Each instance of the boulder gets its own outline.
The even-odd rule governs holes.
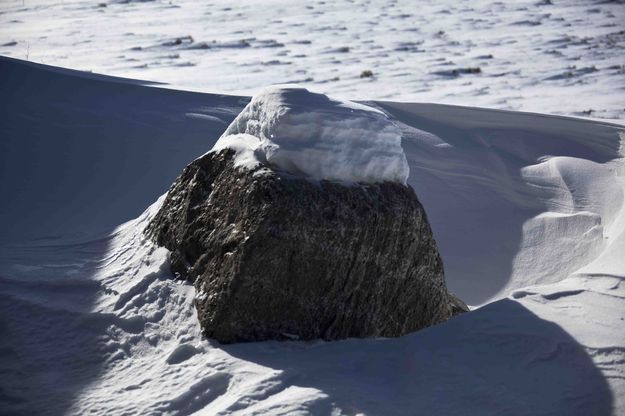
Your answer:
[[[462,302],[448,295],[441,260],[424,210],[411,187],[405,184],[409,171],[401,143],[401,132],[381,111],[363,105],[340,101],[301,88],[272,86],[254,97],[208,153],[191,163],[178,177],[146,231],[153,240],[170,250],[173,273],[194,283],[197,293],[195,303],[204,334],[223,343],[277,339],[338,339],[350,337],[386,337],[399,336],[441,322],[462,310]]]
[[[447,320],[452,314],[443,274],[443,265],[424,211],[411,187],[391,182],[350,186],[330,181],[314,182],[268,170],[261,166],[252,170],[234,167],[234,150],[224,149],[203,156],[187,166],[171,188],[161,208],[149,225],[147,232],[156,242],[171,251],[171,265],[173,272],[193,283],[198,293],[195,302],[201,325],[206,335],[223,343],[277,339],[337,339],[351,337],[399,336]]]

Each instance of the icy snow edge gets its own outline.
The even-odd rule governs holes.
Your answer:
[[[310,178],[364,183],[397,182],[405,185],[409,174],[407,159],[401,145],[401,131],[382,111],[352,102],[335,100],[325,95],[311,92],[304,88],[295,86],[270,86],[258,93],[229,126],[216,143],[212,151],[230,148],[237,152],[235,165],[253,168],[262,163],[280,171]]]

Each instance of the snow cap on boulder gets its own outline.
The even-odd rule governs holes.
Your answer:
[[[367,183],[392,182],[405,184],[409,173],[406,157],[401,146],[401,133],[398,127],[382,112],[374,108],[352,102],[335,100],[323,94],[311,92],[304,88],[295,86],[271,86],[258,93],[230,125],[213,147],[213,151],[231,148],[237,152],[236,165],[251,168],[261,164],[295,175],[319,179]]]

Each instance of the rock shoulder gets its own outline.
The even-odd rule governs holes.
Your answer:
[[[252,170],[234,167],[234,150],[225,149],[208,153],[188,165],[172,186],[161,208],[145,231],[155,242],[171,250],[171,264],[173,272],[193,282],[197,292],[196,305],[200,322],[206,335],[224,343],[276,339],[339,339],[349,337],[399,336],[450,319],[451,312],[442,263],[425,213],[412,188],[398,183],[384,183],[348,186],[330,181],[313,182],[303,178],[279,174],[262,167]]]

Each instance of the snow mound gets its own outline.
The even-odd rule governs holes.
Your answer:
[[[407,160],[401,145],[401,131],[383,112],[367,106],[346,101],[338,101],[325,95],[311,92],[304,88],[292,86],[271,86],[258,93],[230,125],[212,149],[232,148],[237,151],[236,165],[251,168],[261,163],[292,174],[320,180],[324,179],[351,182],[375,183],[388,181],[406,184],[409,172]]]
[[[553,116],[422,103],[376,102],[402,130],[402,143],[412,171],[409,181],[426,210],[445,263],[446,279],[452,291],[480,308],[435,327],[399,338],[322,342],[248,343],[224,346],[203,338],[195,315],[193,286],[174,279],[169,270],[169,253],[146,240],[143,230],[159,207],[160,200],[138,218],[103,235],[95,232],[134,217],[167,188],[182,168],[206,149],[206,136],[217,137],[248,103],[247,99],[131,85],[102,77],[0,57],[0,90],[7,105],[0,112],[0,193],[9,204],[0,204],[0,405],[1,414],[188,414],[233,415],[266,414],[354,414],[387,415],[419,414],[490,415],[625,415],[625,157],[625,130],[617,125]]]

